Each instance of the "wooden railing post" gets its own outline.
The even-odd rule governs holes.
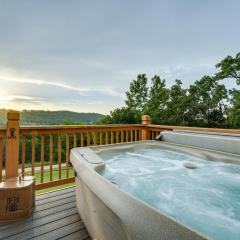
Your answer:
[[[19,152],[19,119],[20,115],[19,112],[15,111],[9,111],[7,114],[7,120],[6,139],[6,178],[15,177],[19,176],[18,175]]]
[[[150,123],[150,116],[146,115],[143,115],[142,118],[142,124],[145,125],[145,127],[142,131],[142,140],[148,140],[150,139],[149,136],[148,126],[147,125],[151,124]]]

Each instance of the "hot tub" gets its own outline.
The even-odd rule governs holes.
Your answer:
[[[84,148],[76,148],[71,150],[70,160],[77,174],[76,180],[77,202],[79,213],[92,238],[100,240],[131,239],[148,240],[169,239],[174,240],[189,239],[223,239],[234,240],[240,239],[240,155],[235,152],[231,152],[232,144],[225,144],[226,148],[222,147],[220,152],[217,139],[214,144],[208,144],[209,148],[203,148],[201,144],[209,142],[214,138],[225,139],[228,143],[232,141],[240,147],[240,138],[236,136],[227,136],[204,133],[199,135],[199,141],[197,138],[198,134],[187,132],[176,133],[166,132],[161,135],[162,141],[147,141],[131,143],[125,143]],[[182,137],[173,137],[178,133]],[[184,138],[189,143],[181,142]],[[192,146],[190,140],[192,136]]]

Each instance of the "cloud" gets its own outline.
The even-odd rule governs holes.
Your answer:
[[[214,74],[214,65],[227,55],[232,55],[239,51],[240,34],[233,22],[240,22],[239,10],[240,2],[236,1],[232,5],[226,0],[219,1],[215,0],[198,3],[194,1],[152,1],[150,5],[145,1],[82,1],[74,0],[69,3],[65,1],[39,1],[35,4],[33,0],[25,1],[12,0],[1,3],[0,15],[0,95],[10,97],[2,99],[4,107],[31,108],[56,109],[62,108],[80,111],[94,111],[106,113],[115,108],[124,105],[124,92],[128,89],[130,81],[136,78],[137,74],[146,73],[149,78],[156,74],[166,79],[166,84],[170,87],[176,78],[181,79],[186,87],[205,74]],[[37,99],[27,99],[28,95]],[[233,83],[227,83],[232,87]]]
[[[5,102],[3,103],[12,102],[43,102],[43,98],[28,96],[24,96],[13,95],[1,96],[0,94],[0,102]]]
[[[91,101],[93,102],[89,102],[86,104],[91,105],[100,105],[105,104],[101,101]]]
[[[80,95],[87,95],[94,92],[103,94],[111,96],[121,96],[121,93],[118,92],[110,88],[95,88],[97,89],[92,88],[82,87],[82,88],[64,83],[58,82],[41,80],[37,79],[25,78],[14,78],[12,77],[0,76],[0,80],[12,82],[21,83],[28,83],[36,85],[46,85],[53,86],[65,89],[79,92]]]

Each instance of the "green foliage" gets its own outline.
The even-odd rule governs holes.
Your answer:
[[[126,92],[126,96],[127,98],[125,102],[127,106],[128,109],[135,109],[138,111],[143,111],[145,104],[147,100],[148,94],[147,82],[147,78],[145,74],[142,74],[138,75],[136,80],[133,80],[130,84],[130,86],[129,91]]]
[[[80,113],[68,111],[52,111],[32,110],[24,110],[20,112],[20,120],[22,125],[56,125],[67,124],[65,125],[74,124],[78,125],[81,124],[90,124],[103,118],[105,116],[104,115],[96,113]],[[7,111],[9,110],[4,109],[0,109],[0,125],[5,125],[6,123],[6,119]]]
[[[228,56],[215,66],[218,68],[220,68],[220,70],[216,75],[217,78],[220,79],[231,78],[236,79],[237,84],[240,85],[240,53],[237,53],[235,57],[235,58],[231,56]]]
[[[141,111],[131,108],[125,107],[121,107],[123,108],[118,108],[113,111],[111,111],[110,115],[107,116],[98,122],[98,124],[127,124],[141,123]]]
[[[225,119],[227,111],[227,107],[226,103],[228,99],[228,94],[227,90],[224,85],[218,83],[217,79],[215,77],[205,76],[200,80],[195,82],[195,84],[189,87],[189,115],[191,118],[192,124],[197,125],[211,127],[224,127],[226,123],[226,119]]]
[[[223,128],[227,127],[234,128],[240,128],[240,90],[234,89],[228,91],[225,86],[220,81],[226,78],[231,78],[236,79],[237,84],[240,85],[240,52],[234,57],[228,56],[215,66],[220,70],[215,76],[204,76],[186,89],[182,88],[182,81],[177,79],[170,89],[166,87],[165,80],[156,75],[152,78],[150,87],[148,87],[148,80],[145,74],[138,75],[136,80],[131,81],[129,90],[126,93],[126,107],[116,109],[108,116],[104,118],[105,123],[140,123],[141,115],[146,114],[151,116],[153,123],[158,124],[185,125],[191,126],[214,127],[218,127]]]
[[[99,121],[97,121],[97,124],[127,124],[140,123],[141,121],[141,116],[143,111],[144,111],[147,100],[148,95],[147,78],[145,74],[142,74],[138,75],[136,80],[133,80],[130,84],[129,92],[128,90],[126,93],[126,107],[118,108],[110,112],[110,115],[107,116]]]
[[[168,122],[166,122],[167,124],[184,125],[188,124],[187,120],[189,111],[188,109],[189,103],[188,105],[189,100],[187,94],[187,90],[182,88],[182,81],[177,79],[176,81],[175,79],[175,84],[173,85],[172,86],[169,92],[169,97],[166,108]]]
[[[231,102],[232,102],[232,106],[229,111],[228,122],[229,120],[229,125],[235,128],[240,128],[240,90],[238,90],[234,89],[230,91],[230,93],[232,97]]]
[[[1,127],[5,127],[7,118],[7,110],[5,109],[0,109],[0,127],[3,126]]]
[[[75,122],[68,120],[64,120],[62,123],[62,125],[84,125],[84,122],[78,121],[79,122]]]
[[[235,57],[229,56],[228,56],[215,66],[221,70],[216,74],[216,78],[220,80],[223,79],[235,79],[238,86],[239,84],[240,86],[240,52],[238,53],[237,53]],[[231,89],[233,90],[230,90],[230,96],[232,97],[231,102],[232,106],[229,111],[228,122],[231,127],[239,128],[240,126],[240,95],[239,90],[235,89]]]
[[[160,76],[155,75],[151,80],[151,85],[152,83],[149,93],[149,97],[147,103],[146,101],[145,109],[145,113],[152,116],[152,118],[156,120],[156,123],[162,124],[163,123],[167,123],[163,121],[167,118],[165,110],[167,102],[169,98],[169,89],[166,88],[165,79],[161,80]]]

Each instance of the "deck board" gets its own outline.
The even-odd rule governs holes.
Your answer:
[[[58,201],[66,198],[72,198],[72,196],[75,200],[75,192],[70,192],[66,193],[59,195],[51,197],[52,198],[38,199],[36,200],[37,206],[43,205],[44,204],[48,204],[52,202]]]
[[[87,240],[91,240],[91,238],[89,236],[88,232],[84,229],[82,230],[77,231],[73,233],[72,233],[69,235],[59,238],[59,239],[64,240],[77,240],[82,239]]]
[[[78,214],[76,206],[75,193],[75,188],[69,188],[69,189],[57,191],[53,193],[45,194],[36,197],[36,206],[34,210],[33,214],[24,220],[0,225],[0,240],[24,240],[33,239],[42,240],[67,239],[72,240],[76,239],[81,240],[91,240],[91,239],[80,218]]]
[[[68,188],[63,190],[57,191],[55,191],[50,193],[38,195],[36,198],[36,201],[38,201],[42,199],[49,198],[51,198],[55,196],[59,196],[63,194],[64,193],[75,192],[75,188]]]
[[[63,199],[62,199],[58,201],[59,200],[52,202],[50,200],[49,204],[37,205],[36,204],[35,212],[37,212],[48,209],[54,208],[58,206],[59,206],[72,202],[76,202],[75,196],[74,198],[72,197],[68,197]]]

